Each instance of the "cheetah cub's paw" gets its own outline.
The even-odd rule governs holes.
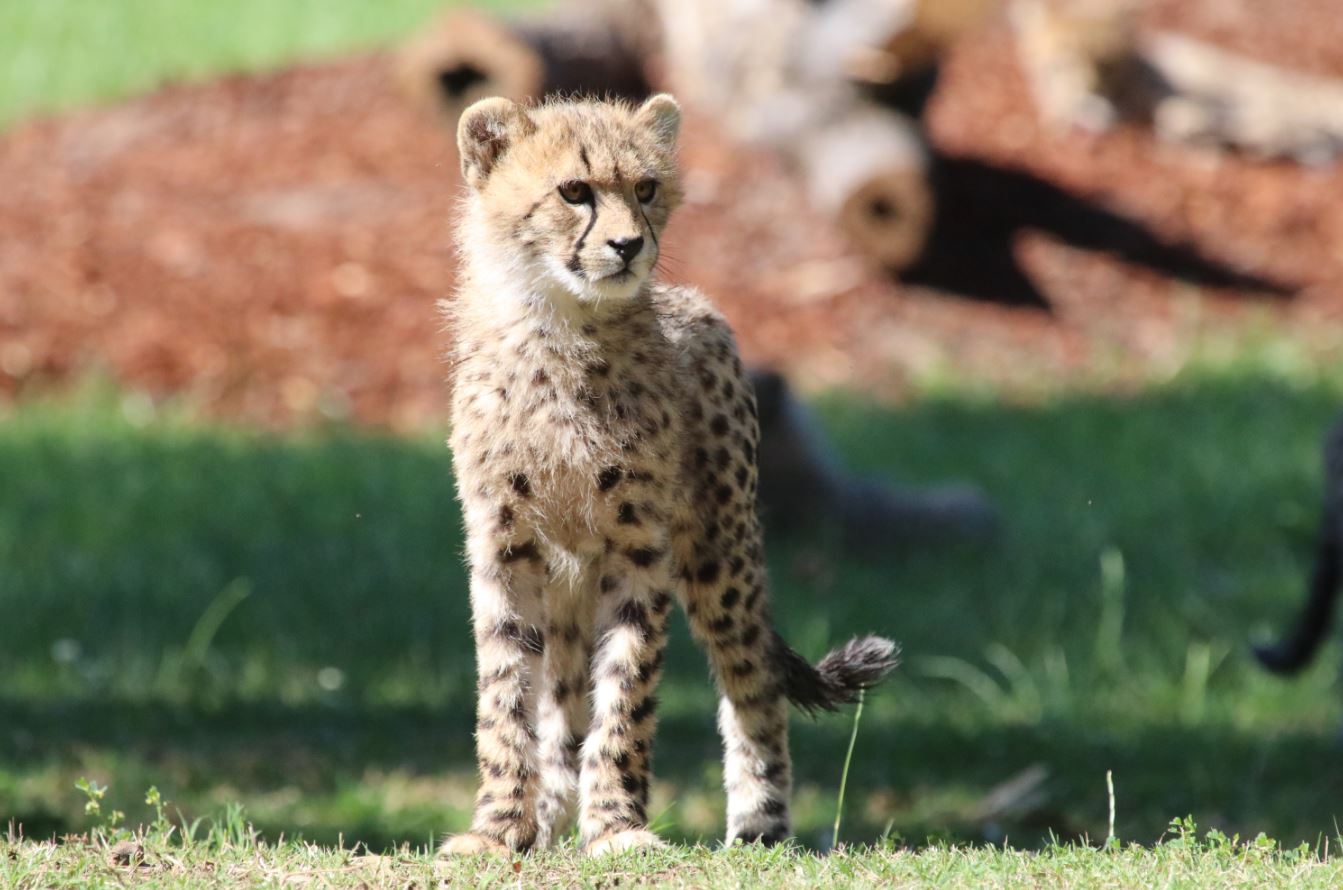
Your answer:
[[[495,855],[504,855],[510,852],[508,847],[504,843],[474,832],[468,832],[448,837],[441,846],[438,852],[439,857],[471,856],[484,854]]]
[[[604,835],[586,845],[585,850],[586,854],[593,857],[630,850],[665,847],[667,845],[655,834],[645,829],[629,829]]]

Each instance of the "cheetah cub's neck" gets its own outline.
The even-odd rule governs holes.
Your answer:
[[[674,156],[680,109],[669,96],[655,96],[636,109],[594,101],[526,108],[501,98],[474,105],[459,125],[459,148],[468,191],[458,235],[464,280],[453,313],[460,328],[494,332],[518,326],[547,334],[553,346],[588,338],[613,319],[624,318],[646,306],[649,280],[658,259],[662,229],[682,196]]]

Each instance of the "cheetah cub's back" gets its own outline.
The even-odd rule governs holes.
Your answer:
[[[652,737],[669,610],[678,601],[708,654],[719,691],[718,724],[723,737],[729,840],[775,842],[789,836],[790,761],[787,742],[787,700],[809,711],[836,708],[880,680],[895,663],[893,643],[875,636],[856,639],[812,666],[786,645],[772,628],[756,505],[756,406],[726,322],[700,293],[653,282],[663,229],[682,195],[673,153],[681,116],[676,101],[662,94],[636,107],[601,102],[569,102],[526,108],[502,99],[483,100],[461,116],[458,139],[467,194],[458,235],[463,271],[459,293],[446,309],[455,333],[451,447],[466,529],[478,677],[477,749],[481,781],[471,830],[446,841],[445,853],[525,849],[552,843],[576,813],[583,846],[592,853],[658,843],[647,829]]]

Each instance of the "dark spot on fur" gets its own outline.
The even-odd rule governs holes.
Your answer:
[[[502,505],[498,514],[498,520],[501,527],[507,529],[513,526],[515,518],[512,508],[508,505]]]
[[[720,564],[716,561],[709,561],[700,565],[696,573],[696,580],[702,584],[711,584],[717,579],[720,573]]]
[[[531,491],[529,477],[525,474],[519,473],[515,473],[510,475],[508,480],[510,485],[517,494],[523,497],[529,496]]]
[[[666,591],[659,591],[654,594],[652,604],[653,611],[657,614],[662,615],[666,613],[669,609],[671,604],[672,598],[671,594]]]
[[[729,424],[728,418],[723,414],[720,413],[714,417],[710,424],[710,428],[713,433],[720,436],[724,435],[728,432]]]
[[[617,522],[621,524],[630,525],[639,525],[639,520],[634,507],[630,502],[624,502],[619,505],[617,516]]]
[[[720,600],[721,607],[725,610],[730,610],[734,608],[740,600],[740,591],[735,587],[729,587],[723,593]]]
[[[630,719],[633,724],[641,723],[652,715],[655,711],[658,703],[656,696],[650,695],[642,700],[634,709],[630,714]]]
[[[541,556],[534,540],[529,540],[520,544],[506,546],[499,551],[498,557],[499,563],[509,564],[519,560],[540,561]]]
[[[621,624],[638,628],[646,634],[650,628],[646,607],[641,603],[627,600],[618,607],[615,617],[617,622]]]
[[[662,551],[658,548],[646,547],[641,548],[629,548],[625,552],[630,561],[637,566],[646,568],[650,566],[662,555]]]
[[[648,682],[657,670],[661,668],[664,660],[664,653],[660,650],[657,655],[650,661],[639,664],[637,679],[640,683],[644,683]]]
[[[598,476],[598,489],[603,492],[608,491],[620,482],[623,476],[623,471],[618,467],[607,467],[600,472]]]

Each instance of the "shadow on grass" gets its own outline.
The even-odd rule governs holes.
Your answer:
[[[811,656],[858,631],[885,631],[904,641],[908,667],[870,703],[859,736],[844,838],[871,840],[887,828],[916,843],[930,836],[1034,843],[1048,835],[1104,837],[1106,769],[1116,773],[1120,834],[1151,841],[1171,817],[1192,812],[1201,824],[1295,840],[1332,832],[1343,779],[1332,737],[1340,713],[1327,664],[1292,686],[1260,675],[1244,651],[1250,632],[1289,613],[1298,596],[1313,534],[1319,437],[1341,397],[1338,384],[1292,385],[1255,376],[1191,379],[1132,399],[1075,398],[1028,409],[975,401],[927,400],[895,413],[840,400],[821,406],[840,447],[854,464],[920,482],[962,477],[985,487],[1004,508],[1005,537],[989,551],[920,551],[853,563],[831,541],[773,540],[770,555],[782,631]],[[23,407],[0,426],[0,612],[12,618],[0,624],[0,810],[38,834],[87,826],[73,781],[84,774],[113,787],[108,801],[141,819],[144,788],[155,783],[188,814],[209,814],[238,799],[264,831],[326,840],[418,843],[464,822],[470,798],[473,674],[458,515],[442,439],[393,439],[342,431],[278,438],[167,419],[132,426],[113,398]],[[717,743],[704,664],[678,625],[669,659],[657,760],[670,836],[713,838],[721,821]],[[824,845],[849,727],[844,716],[794,724],[798,830],[803,843]],[[1035,764],[1048,776],[1020,800],[989,792]]]
[[[1343,779],[1337,742],[1327,734],[1304,731],[1261,732],[1219,725],[1196,727],[1138,725],[1112,730],[1063,721],[1030,726],[887,720],[865,727],[851,778],[857,801],[846,816],[846,839],[871,839],[885,831],[915,844],[934,839],[1036,846],[1054,837],[1105,839],[1105,771],[1117,775],[1118,834],[1128,840],[1154,841],[1172,814],[1194,813],[1203,825],[1248,835],[1270,828],[1284,844],[1336,834],[1332,821]],[[188,816],[214,815],[225,804],[218,791],[254,804],[250,816],[269,837],[300,835],[319,842],[362,842],[376,850],[427,839],[466,825],[471,786],[471,739],[460,714],[416,706],[357,707],[233,703],[210,711],[151,702],[0,702],[0,719],[13,730],[0,748],[5,773],[18,777],[68,776],[71,759],[110,772],[114,800],[137,817],[136,799],[150,783],[169,788]],[[820,796],[799,813],[799,838],[804,845],[825,845],[846,727],[796,721],[793,732],[798,786]],[[658,727],[658,781],[706,798],[721,823],[721,794],[705,778],[718,750],[709,720],[677,713]],[[71,832],[87,826],[74,808],[34,799],[11,813],[32,837]],[[1001,810],[985,812],[986,793],[1009,777],[1040,766],[1048,773],[1029,799],[1006,800]],[[677,841],[705,840],[707,834],[677,821],[678,799],[663,832]]]

